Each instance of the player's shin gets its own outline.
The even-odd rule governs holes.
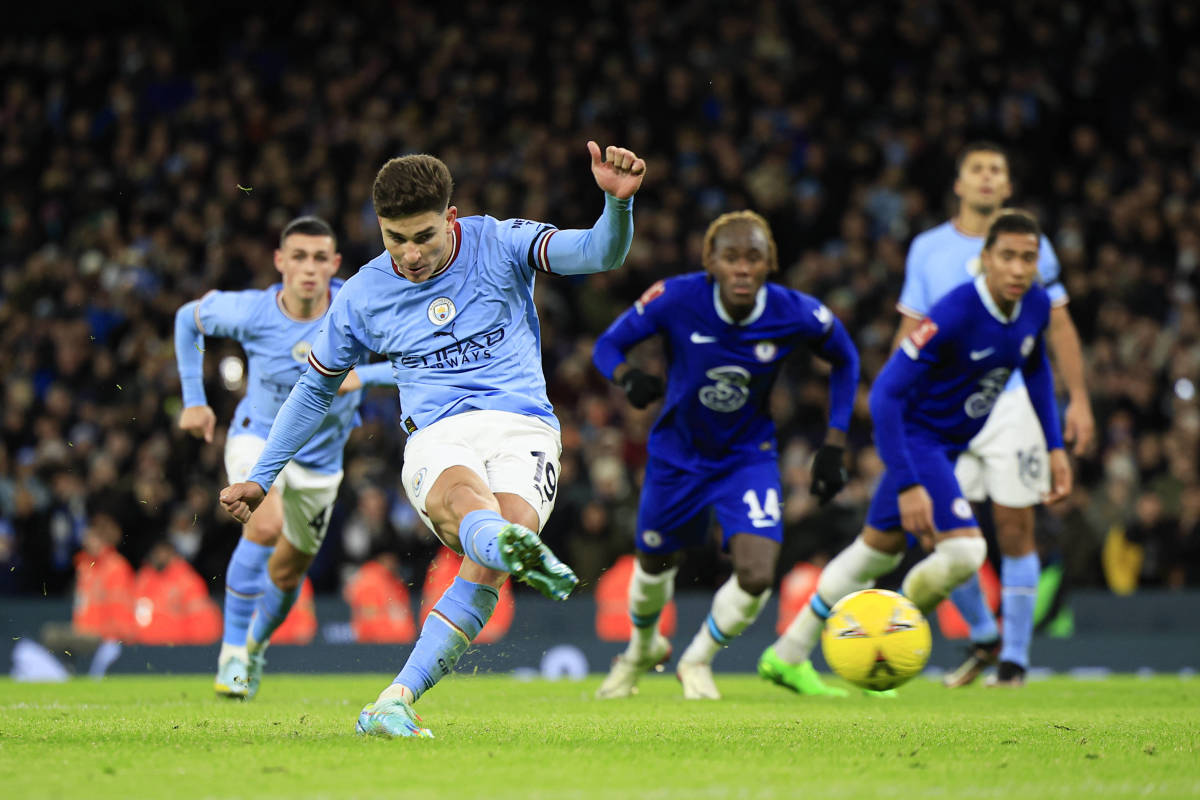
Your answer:
[[[1005,627],[1003,643],[999,658],[1000,662],[1010,662],[1025,668],[1029,666],[1029,650],[1033,632],[1038,580],[1040,572],[1039,558],[1036,551],[1020,557],[1005,556],[1002,561],[1002,610]]]
[[[257,544],[243,537],[239,541],[231,557],[226,573],[226,589],[223,613],[224,619],[224,630],[219,661],[223,663],[229,655],[238,655],[244,660],[247,634],[256,605],[267,582],[267,565],[274,547]]]
[[[271,636],[285,620],[299,595],[300,585],[288,590],[282,589],[268,578],[264,583],[263,592],[257,603],[246,641],[248,651],[253,655],[265,649]]]
[[[678,568],[674,567],[653,575],[645,570],[636,559],[628,593],[629,612],[632,625],[632,633],[626,654],[639,661],[647,656],[655,640],[660,614],[673,596],[674,583]]]
[[[380,701],[399,696],[411,704],[453,669],[458,660],[491,617],[498,599],[498,591],[490,585],[474,583],[457,576],[426,618],[419,637],[403,668],[391,685],[380,694]]]
[[[977,572],[950,593],[950,599],[969,626],[970,642],[981,644],[994,643],[999,637],[997,622],[987,602]]]
[[[735,574],[716,591],[710,613],[689,646],[680,657],[680,663],[710,663],[718,652],[746,629],[758,616],[771,593],[769,588],[757,595],[752,595],[741,588]]]
[[[824,568],[813,597],[773,646],[776,654],[787,663],[798,664],[808,659],[820,636],[821,631],[833,605],[844,596],[872,586],[876,578],[885,575],[895,569],[903,558],[903,553],[887,553],[871,547],[859,536]]]
[[[902,591],[926,616],[932,613],[939,603],[947,597],[953,589],[978,571],[986,557],[986,544],[981,536],[953,536],[938,542],[933,552],[912,568],[904,580]]]

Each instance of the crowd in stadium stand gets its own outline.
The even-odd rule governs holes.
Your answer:
[[[1070,586],[1200,587],[1200,305],[1200,9],[1184,2],[1018,4],[999,7],[921,0],[893,4],[640,2],[567,4],[545,17],[533,5],[463,4],[378,5],[370,14],[324,3],[301,6],[286,16],[204,20],[205,30],[0,34],[0,358],[5,374],[0,432],[0,593],[64,594],[91,515],[104,513],[121,528],[120,550],[136,569],[161,541],[169,542],[217,591],[240,529],[218,510],[224,432],[210,445],[183,436],[174,425],[181,401],[171,333],[174,310],[208,290],[264,287],[276,279],[271,254],[284,223],[300,214],[319,214],[335,226],[347,275],[382,249],[369,197],[374,173],[387,158],[408,152],[433,152],[450,164],[459,214],[527,217],[567,227],[589,226],[601,209],[583,145],[588,138],[631,147],[650,164],[635,210],[636,238],[624,269],[606,275],[538,279],[545,373],[563,431],[562,490],[544,538],[590,585],[631,543],[645,439],[656,409],[635,411],[591,366],[591,341],[658,278],[697,268],[706,224],[723,211],[752,207],[770,219],[779,247],[782,282],[822,298],[850,329],[862,355],[863,383],[851,434],[852,481],[833,505],[819,510],[809,494],[808,460],[825,429],[824,378],[819,362],[791,362],[773,395],[786,493],[786,567],[836,551],[858,530],[880,462],[873,451],[865,391],[889,352],[908,241],[949,216],[955,153],[968,141],[987,138],[1009,147],[1017,205],[1035,211],[1055,245],[1086,355],[1098,437],[1070,500],[1038,516],[1043,562],[1060,561]],[[339,591],[354,567],[386,550],[401,555],[396,570],[418,585],[437,547],[398,486],[404,434],[395,391],[373,389],[347,451],[346,476],[330,536],[311,573],[318,591]],[[208,395],[222,423],[231,416],[242,377],[237,344],[210,339],[206,360]],[[712,587],[727,566],[706,551],[691,559],[682,580]],[[662,371],[662,353],[649,345],[639,354],[644,368]]]

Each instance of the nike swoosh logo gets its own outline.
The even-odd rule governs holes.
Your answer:
[[[699,344],[712,343],[717,341],[717,337],[703,335],[698,332],[692,332],[690,338],[691,343]]]
[[[969,355],[972,361],[978,361],[992,354],[995,350],[995,348],[989,348],[979,351],[972,350]]]

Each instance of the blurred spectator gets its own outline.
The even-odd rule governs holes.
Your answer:
[[[174,2],[121,12],[122,28],[90,23],[101,11],[85,7],[0,34],[0,349],[7,365],[0,428],[0,557],[11,569],[0,591],[64,593],[70,580],[68,553],[79,545],[81,508],[103,502],[127,535],[119,549],[137,564],[153,542],[168,535],[216,591],[238,529],[215,510],[224,434],[207,446],[178,434],[179,387],[170,342],[172,312],[208,288],[262,287],[274,279],[270,253],[283,223],[304,212],[333,220],[350,270],[382,249],[370,202],[371,179],[386,157],[423,150],[443,156],[455,174],[457,208],[586,227],[598,213],[585,163],[584,140],[627,142],[651,165],[636,210],[637,235],[624,269],[598,277],[538,280],[545,374],[563,426],[563,464],[572,463],[546,537],[593,572],[632,543],[632,512],[651,416],[620,404],[587,363],[592,338],[657,278],[699,267],[699,232],[720,212],[754,206],[778,235],[782,282],[825,299],[857,339],[868,384],[887,356],[908,240],[943,219],[954,154],[970,139],[988,138],[1010,146],[1019,203],[1035,210],[1059,252],[1074,318],[1084,340],[1100,441],[1077,471],[1089,502],[1076,508],[1061,547],[1069,578],[1099,584],[1093,549],[1148,491],[1182,526],[1200,448],[1200,119],[1185,110],[1200,107],[1200,9],[1156,0],[1096,11],[1079,0],[994,6],[941,0],[856,4],[817,0],[723,8],[695,0],[567,5],[548,15],[531,5],[373,6],[369,12],[318,0],[288,6],[269,0],[251,10],[218,1],[173,17],[170,36],[154,27]],[[788,551],[792,562],[835,550],[861,517],[875,468],[865,407],[858,408],[850,434],[858,474],[831,511],[813,508],[802,472],[824,425],[823,375],[799,357],[789,365],[772,400],[785,466]],[[361,565],[379,537],[398,543],[407,582],[420,579],[435,543],[391,513],[404,505],[372,496],[344,501],[329,536],[343,545],[321,557]],[[346,476],[399,474],[403,435],[395,392],[380,389],[364,405],[368,422],[346,449]],[[242,354],[233,343],[213,340],[205,371],[218,417],[229,418],[245,380]],[[1200,585],[1200,571],[1149,551],[1140,578],[1156,586]],[[1154,539],[1163,555],[1192,561],[1194,526],[1174,539]],[[686,565],[684,581],[715,585],[726,565],[701,561]],[[662,366],[650,345],[642,368]]]
[[[413,614],[411,596],[401,577],[399,559],[394,553],[383,552],[360,567],[346,583],[343,596],[351,610],[351,625],[356,641],[362,643],[408,643],[416,639],[416,628]]]
[[[121,531],[114,519],[106,513],[95,513],[91,518],[83,538],[83,548],[75,557],[76,573],[75,598],[72,623],[75,632],[108,640],[132,641],[136,630],[134,619],[134,573],[129,563],[115,548],[121,537]]]
[[[134,619],[136,626],[135,640],[144,644],[211,644],[217,642],[222,632],[222,620],[220,611],[208,592],[206,584],[190,564],[181,557],[170,541],[161,540],[152,547],[145,562],[136,574],[134,590]]]

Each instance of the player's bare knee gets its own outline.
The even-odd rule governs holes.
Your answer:
[[[260,520],[252,516],[249,522],[243,526],[243,536],[253,543],[268,547],[274,547],[282,533],[282,520]]]
[[[1001,553],[1006,556],[1019,557],[1033,552],[1035,548],[1034,524],[1035,512],[1034,508],[1018,508],[994,505],[993,514],[996,530],[997,543]]]
[[[773,565],[759,564],[740,565],[736,568],[735,573],[739,587],[748,594],[755,596],[760,595],[771,587],[774,576]]]
[[[666,554],[652,554],[638,552],[637,557],[638,563],[644,572],[651,575],[658,575],[676,566],[679,562],[679,555],[674,553]]]

